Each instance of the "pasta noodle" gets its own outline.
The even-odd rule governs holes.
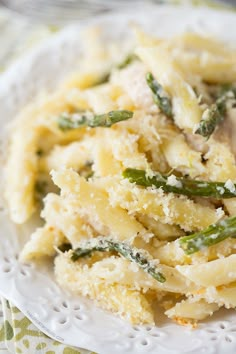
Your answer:
[[[20,258],[23,263],[54,258],[54,273],[59,285],[74,293],[89,297],[98,305],[135,324],[154,324],[155,312],[153,303],[158,302],[164,307],[166,316],[180,324],[195,327],[198,322],[210,316],[221,307],[236,308],[236,179],[235,146],[231,132],[234,122],[236,94],[235,50],[213,38],[190,33],[167,39],[151,36],[134,26],[138,47],[133,50],[133,44],[117,43],[107,44],[98,29],[92,29],[87,32],[79,69],[75,68],[53,94],[41,96],[22,111],[11,126],[9,140],[9,154],[5,170],[5,197],[8,204],[10,219],[19,225],[28,222],[35,211],[39,211],[44,224],[36,228],[22,249]]]
[[[192,301],[188,299],[179,303],[178,303],[172,308],[165,312],[165,313],[168,317],[173,318],[181,323],[185,320],[187,324],[189,320],[202,320],[209,316],[211,316],[219,307],[217,304],[213,303],[207,303],[206,301],[202,300],[196,301]]]
[[[130,288],[126,286],[114,283],[111,287],[107,287],[105,281],[96,281],[96,276],[91,277],[87,267],[72,263],[67,257],[60,255],[55,259],[55,273],[60,285],[61,281],[64,286],[72,291],[76,294],[81,293],[85,296],[89,295],[89,297],[95,300],[99,305],[108,310],[115,312],[135,324],[138,323],[146,323],[153,324],[154,322],[153,314],[149,303],[145,295],[138,291]],[[106,301],[109,296],[110,301]],[[62,278],[61,274],[65,275]]]
[[[201,118],[201,112],[196,95],[191,87],[184,79],[182,72],[178,68],[173,59],[170,59],[168,51],[162,48],[157,47],[151,48],[146,48],[142,47],[137,49],[137,54],[159,80],[161,84],[173,98],[173,110],[175,114],[175,122],[181,129],[185,129],[187,131],[192,131]]]

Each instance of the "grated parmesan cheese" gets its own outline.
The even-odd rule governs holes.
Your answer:
[[[181,182],[177,180],[176,176],[172,174],[173,175],[170,175],[167,179],[167,185],[173,186],[177,188],[182,188],[182,184]]]
[[[207,187],[208,182],[223,182],[223,187],[217,187],[220,194],[229,191],[235,194],[236,167],[232,141],[235,137],[229,124],[235,125],[235,112],[231,108],[233,93],[229,94],[230,103],[227,107],[227,118],[208,140],[194,133],[201,119],[206,119],[220,84],[228,77],[233,82],[236,78],[236,71],[231,62],[236,53],[212,39],[194,34],[186,34],[174,39],[157,39],[154,46],[145,45],[139,37],[140,47],[134,52],[138,55],[133,62],[122,68],[117,67],[117,59],[125,56],[128,51],[114,42],[110,47],[96,33],[95,38],[86,41],[87,49],[80,70],[55,93],[34,103],[20,114],[12,128],[6,172],[6,196],[12,221],[21,224],[27,222],[38,207],[35,196],[35,182],[43,180],[49,182],[41,213],[45,225],[35,230],[21,252],[21,260],[29,262],[47,257],[55,257],[55,275],[58,283],[69,291],[91,298],[100,306],[136,324],[154,324],[155,312],[152,306],[154,299],[163,305],[172,304],[165,314],[183,325],[196,325],[196,321],[212,315],[221,306],[236,308],[236,240],[233,236],[209,247],[205,247],[201,238],[194,244],[200,250],[191,255],[186,254],[179,241],[179,237],[199,232],[215,224],[225,216],[224,207],[231,216],[236,216],[236,198],[217,201],[213,198],[190,197],[181,194],[181,176],[203,181],[200,187]],[[90,122],[99,114],[108,113],[115,110],[130,110],[132,118],[114,124],[108,128],[95,127],[91,128],[68,126],[62,131],[58,120],[62,114],[77,122],[85,112]],[[167,184],[178,189],[178,194],[164,192],[162,188],[141,186],[124,178],[123,172],[127,167],[146,171],[147,177],[153,177],[157,174],[167,176]],[[82,257],[73,263],[71,256],[74,249],[97,245],[99,237],[122,243],[124,252],[131,252],[142,264],[142,270],[128,254],[124,254],[130,261],[108,247],[102,252],[95,252],[89,257]],[[148,86],[145,76],[149,70],[156,80],[154,90]],[[164,283],[156,281],[152,268],[163,274]],[[162,112],[165,103],[171,109],[171,119]],[[208,237],[214,243],[221,231],[216,231]],[[70,250],[63,253],[60,245],[69,243]],[[220,223],[223,227],[228,224],[224,220]],[[145,34],[145,43],[151,40]],[[109,77],[102,83],[105,73]],[[150,272],[146,273],[148,263]]]
[[[236,191],[236,189],[234,183],[233,184],[232,180],[229,179],[225,182],[224,187],[230,191],[231,193],[235,193]]]

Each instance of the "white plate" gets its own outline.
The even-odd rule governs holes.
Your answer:
[[[53,280],[52,265],[45,265],[41,268],[19,264],[17,257],[26,236],[22,229],[17,228],[8,221],[7,214],[3,208],[0,212],[0,293],[13,302],[44,332],[53,338],[71,345],[90,349],[102,354],[136,354],[140,353],[159,354],[182,354],[187,353],[195,354],[236,353],[236,313],[231,311],[220,311],[210,319],[199,325],[198,329],[192,330],[164,320],[162,315],[157,314],[157,327],[142,326],[134,327],[109,313],[98,308],[90,301],[80,297],[76,298],[62,291]],[[60,79],[78,63],[80,51],[80,29],[87,24],[81,23],[66,29],[36,49],[30,54],[18,61],[9,71],[2,75],[0,83],[0,119],[1,133],[4,125],[13,118],[16,112],[42,89],[50,90],[54,88]],[[128,35],[127,25],[132,19],[141,24],[146,29],[160,35],[171,35],[189,30],[216,35],[226,40],[234,42],[236,38],[236,15],[232,13],[215,11],[205,8],[176,8],[167,6],[139,8],[133,11],[101,17],[91,20],[88,24],[100,23],[104,29],[104,38],[111,40]]]

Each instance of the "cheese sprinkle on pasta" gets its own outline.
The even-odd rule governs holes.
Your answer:
[[[84,55],[79,70],[70,75],[53,94],[35,100],[15,118],[9,139],[9,154],[5,170],[5,194],[11,220],[18,225],[27,223],[36,211],[40,212],[45,225],[38,225],[21,252],[21,262],[32,262],[48,258],[54,261],[55,277],[60,286],[76,294],[91,298],[100,306],[135,324],[153,324],[155,316],[153,302],[158,302],[167,308],[165,315],[182,325],[193,325],[210,316],[221,307],[236,308],[236,182],[235,145],[230,131],[235,131],[236,119],[235,103],[236,99],[235,50],[212,38],[189,33],[170,39],[154,38],[135,27],[136,48],[127,50],[121,42],[106,45],[94,31],[92,46]]]

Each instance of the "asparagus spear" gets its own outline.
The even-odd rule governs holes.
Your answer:
[[[172,108],[172,104],[170,99],[167,94],[162,87],[153,76],[149,71],[146,75],[146,79],[147,83],[151,90],[153,94],[153,97],[154,101],[162,112],[168,117],[171,118],[173,117]]]
[[[95,127],[109,127],[116,123],[132,118],[133,112],[126,110],[119,110],[115,111],[111,111],[107,113],[99,115],[94,115],[91,113],[82,113],[84,114],[74,113],[75,114],[64,113],[58,117],[58,127],[64,131],[72,129],[76,129],[80,127],[84,127],[86,126],[94,128]]]
[[[133,53],[129,54],[128,54],[121,63],[120,62],[117,66],[118,69],[122,69],[129,65],[130,64],[136,59],[137,59],[137,56]]]
[[[162,283],[166,281],[166,279],[163,274],[159,272],[156,266],[153,261],[146,258],[146,251],[145,253],[141,250],[130,246],[126,244],[121,242],[117,242],[100,237],[99,237],[87,242],[80,247],[74,250],[71,257],[72,261],[75,261],[82,257],[89,256],[96,251],[105,252],[110,251],[114,251],[120,254],[125,258],[135,263],[146,272],[158,281]]]
[[[111,75],[110,71],[108,71],[104,73],[97,81],[93,86],[93,87],[101,85],[106,83],[109,82],[110,76]]]
[[[96,86],[109,82],[109,80],[111,75],[111,71],[113,68],[122,69],[124,68],[133,62],[137,57],[134,53],[130,53],[119,63],[115,65],[113,65],[110,69],[110,71],[105,72],[98,80],[93,86]]]
[[[218,95],[218,97],[228,92],[232,92],[235,97],[236,97],[236,87],[233,85],[229,83],[227,84],[225,84],[221,85]]]
[[[218,222],[210,226],[204,230],[191,235],[182,237],[179,239],[179,243],[184,252],[189,255],[199,251],[206,247],[214,245],[230,237],[236,238],[236,217],[234,216]]]
[[[220,182],[210,182],[206,181],[196,180],[187,179],[183,177],[174,177],[174,183],[169,179],[170,177],[159,174],[161,173],[156,173],[154,177],[149,177],[144,170],[132,169],[133,168],[128,168],[123,171],[123,177],[129,179],[130,182],[141,186],[148,187],[154,186],[158,188],[162,188],[164,192],[184,195],[191,196],[212,197],[217,199],[228,198],[232,198],[236,196],[236,184],[232,184],[229,191],[227,184]]]
[[[231,88],[230,87],[227,91],[223,90],[221,94],[214,104],[213,104],[203,112],[202,118],[195,133],[196,134],[202,135],[204,137],[209,138],[210,136],[214,131],[216,127],[224,118],[226,114],[227,109],[226,105],[228,100],[233,99],[235,99],[236,95],[235,92],[236,91]]]

